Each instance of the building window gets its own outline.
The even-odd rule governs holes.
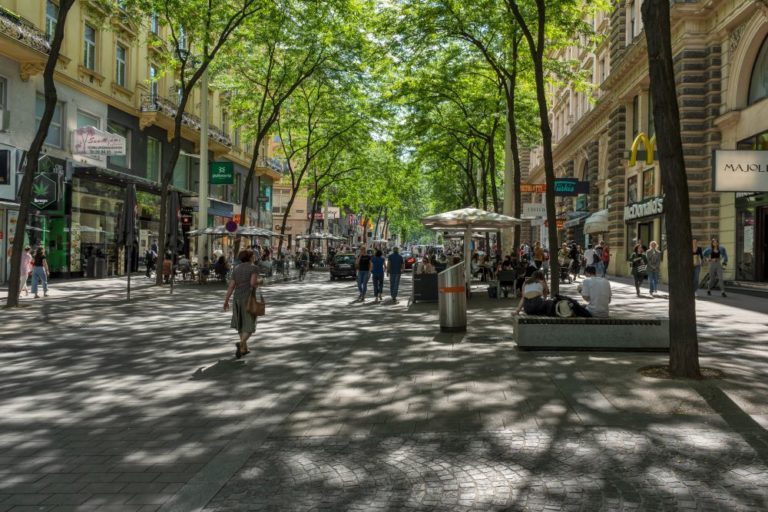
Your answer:
[[[85,68],[92,70],[96,70],[96,30],[91,26],[86,24],[84,30],[84,57],[83,64]]]
[[[635,0],[632,0],[628,5],[628,17],[627,15],[628,23],[628,43],[632,43],[632,42],[637,34],[636,4]]]
[[[149,75],[150,73],[150,94],[153,100],[158,97],[158,67],[154,64],[150,64]]]
[[[125,87],[126,85],[127,53],[126,47],[120,44],[117,44],[116,49],[116,59],[115,80],[118,85]]]
[[[648,115],[647,113],[648,123],[647,134],[649,139],[655,135],[655,124],[653,112],[653,102],[649,91],[647,99],[648,107]]]
[[[108,123],[108,132],[119,135],[126,139],[126,155],[108,156],[108,163],[110,166],[114,166],[126,169],[130,169],[130,160],[131,142],[130,137],[131,133],[129,128],[113,123]]]
[[[229,133],[229,120],[228,115],[226,112],[222,112],[221,117],[221,129],[224,133],[228,135]]]
[[[48,130],[44,144],[60,148],[63,146],[63,130],[62,130],[64,106],[62,102],[57,102]],[[45,97],[41,94],[37,94],[36,99],[36,107],[35,116],[36,128],[40,127],[39,126],[45,110]]]
[[[233,144],[234,147],[239,147],[240,145],[240,130],[238,126],[234,131]]]
[[[8,87],[6,78],[0,77],[0,109],[4,111],[7,107],[7,87]]]
[[[81,127],[91,126],[100,129],[100,119],[97,117],[82,111],[78,110],[77,113],[77,128],[83,128]]]
[[[45,30],[46,36],[49,42],[52,41],[54,36],[58,18],[59,10],[58,6],[53,2],[51,0],[47,0],[46,4],[45,25]]]
[[[150,30],[153,34],[158,35],[159,35],[159,17],[157,13],[153,12],[150,17]]]
[[[749,92],[748,105],[751,105],[768,96],[768,37],[763,43],[759,52],[752,72]]]
[[[147,142],[147,151],[146,178],[151,181],[156,182],[160,182],[160,177],[162,158],[162,146],[161,141],[152,137],[148,137]]]
[[[185,190],[189,190],[189,172],[190,166],[189,157],[184,155],[180,155],[174,168],[172,182],[174,187]]]
[[[635,140],[640,131],[640,115],[639,100],[639,96],[635,95],[633,99],[632,106],[632,140]]]

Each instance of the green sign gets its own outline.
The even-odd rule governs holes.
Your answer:
[[[209,166],[209,184],[222,185],[230,185],[234,183],[234,163],[227,161],[223,161],[221,162],[212,162]]]
[[[33,180],[32,189],[32,206],[42,210],[42,209],[46,209],[58,201],[58,186],[57,182],[46,174],[37,174]]]

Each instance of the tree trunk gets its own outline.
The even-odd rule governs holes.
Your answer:
[[[690,255],[692,244],[689,197],[681,135],[679,112],[677,101],[670,30],[670,5],[668,0],[645,0],[641,8],[649,57],[650,92],[652,97],[655,131],[663,136],[657,139],[660,170],[665,196],[665,211],[669,254]],[[693,273],[693,263],[691,256],[668,258],[669,276],[670,359],[669,364],[670,372],[676,377],[701,378],[698,355],[695,300],[692,277]]]
[[[262,139],[258,139],[254,145],[254,149],[248,173],[244,184],[244,188],[241,201],[240,224],[245,226],[247,223],[247,205],[250,198],[250,192],[252,185],[259,154],[260,143]],[[234,247],[234,254],[237,255],[240,249],[241,238],[237,236]],[[257,200],[257,208],[261,207]],[[260,192],[261,191],[257,191],[257,199]]]
[[[9,290],[7,300],[6,307],[17,307],[18,303],[21,281],[21,259],[24,246],[26,230],[32,196],[32,185],[43,145],[57,104],[57,92],[54,81],[54,75],[62,44],[67,16],[75,0],[62,0],[59,4],[59,10],[56,27],[49,54],[43,74],[45,99],[45,109],[38,128],[27,155],[20,190],[19,200],[20,204],[12,248]]]
[[[543,155],[547,192],[545,196],[550,254],[554,256],[558,243],[554,194],[554,182],[555,178],[552,147],[552,134],[549,122],[544,77],[544,55],[545,43],[546,9],[545,0],[536,0],[537,14],[537,26],[536,40],[518,6],[516,0],[506,0],[507,8],[511,10],[527,41],[534,66],[534,70],[537,98],[540,120],[540,130],[542,137]],[[556,257],[550,257],[550,287],[552,296],[559,293],[559,265]]]
[[[161,263],[164,260],[166,251],[166,237],[167,211],[169,191],[170,183],[173,177],[174,170],[180,154],[181,148],[181,130],[183,115],[188,99],[189,93],[185,92],[182,96],[174,121],[174,137],[172,146],[171,157],[168,163],[168,167],[163,174],[161,184],[160,207],[159,229],[158,236],[158,259]],[[163,280],[161,266],[158,266],[156,272],[156,285],[163,285]],[[207,201],[208,198],[199,198],[199,201]],[[203,262],[198,262],[200,266]]]

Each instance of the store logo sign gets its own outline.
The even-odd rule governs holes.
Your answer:
[[[641,132],[637,136],[633,142],[630,153],[629,164],[630,167],[636,165],[637,155],[640,144],[643,144],[646,151],[646,156],[645,160],[648,165],[652,165],[654,161],[654,156],[656,140],[656,136],[655,135],[649,139],[645,133]]]
[[[714,160],[714,190],[720,192],[768,192],[768,151],[716,150]]]
[[[655,197],[636,203],[629,205],[624,208],[624,220],[629,221],[641,218],[658,215],[664,213],[663,197]]]
[[[34,179],[32,185],[32,198],[31,205],[41,210],[46,209],[58,201],[58,188],[57,181],[44,174],[38,174]]]
[[[224,185],[229,185],[234,184],[234,163],[227,161],[220,162],[212,162],[210,165],[210,171],[209,184]]]

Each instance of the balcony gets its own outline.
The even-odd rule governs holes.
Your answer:
[[[177,104],[168,99],[155,95],[142,95],[141,100],[140,129],[144,129],[149,126],[156,125],[166,130],[171,138],[175,128],[175,120],[178,110]],[[215,126],[209,126],[208,132],[209,138],[209,149],[215,153],[224,154],[231,150],[233,145],[229,135],[225,133]],[[201,129],[201,119],[197,116],[184,111],[182,118],[182,138],[199,141]]]
[[[0,53],[20,63],[20,77],[25,81],[36,74],[42,72],[51,49],[45,33],[23,18],[0,6]]]

